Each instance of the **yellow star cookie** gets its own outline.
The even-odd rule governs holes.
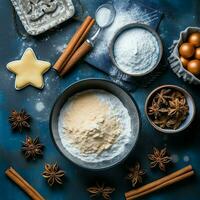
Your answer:
[[[43,74],[48,71],[51,65],[50,63],[45,61],[39,60],[37,59],[35,54],[33,50],[31,48],[27,48],[22,57],[21,60],[19,60],[13,61],[7,64],[7,69],[15,74],[16,74],[15,87],[18,90],[22,89],[27,86],[30,85],[31,85],[37,88],[41,89],[44,87]]]

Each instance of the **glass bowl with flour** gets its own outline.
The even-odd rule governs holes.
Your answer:
[[[53,110],[51,123],[54,140],[61,151],[69,159],[80,166],[90,169],[102,169],[110,167],[122,161],[128,154],[134,146],[138,136],[139,128],[139,118],[136,106],[129,96],[124,91],[113,83],[107,82],[107,84],[117,88],[121,91],[117,96],[110,91],[98,86],[98,88],[91,85],[91,88],[87,88],[83,90],[75,92],[67,97],[66,101],[62,100],[62,104],[56,103]],[[120,94],[124,96],[122,100],[119,98]],[[67,94],[65,94],[61,99],[65,99]],[[127,103],[124,105],[125,100]],[[124,92],[126,96],[123,95]]]
[[[162,56],[163,50],[162,43],[157,33],[148,26],[146,25],[132,23],[134,24],[129,24],[123,27],[117,32],[112,41],[110,45],[110,55],[114,65],[118,67],[121,71],[129,75],[134,76],[143,76],[151,72],[156,68],[160,61]]]

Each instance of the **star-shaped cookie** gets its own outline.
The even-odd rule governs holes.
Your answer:
[[[21,59],[22,60],[19,60],[13,61],[7,64],[7,69],[15,74],[16,74],[15,87],[18,90],[22,89],[27,86],[30,85],[31,85],[37,88],[41,89],[44,87],[43,74],[48,71],[51,65],[50,63],[45,61],[39,60],[37,59],[35,54],[33,50],[31,48],[27,48],[24,53]]]

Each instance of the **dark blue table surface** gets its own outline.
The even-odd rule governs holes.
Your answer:
[[[72,20],[38,37],[33,37],[27,36],[21,26],[18,18],[15,19],[15,14],[9,0],[1,0],[0,9],[0,192],[2,200],[21,200],[30,199],[4,175],[5,168],[12,166],[44,196],[47,200],[85,200],[90,199],[88,194],[85,189],[97,182],[103,182],[116,188],[116,190],[111,199],[120,200],[124,199],[124,192],[131,190],[131,184],[125,178],[127,174],[127,166],[132,165],[136,161],[140,161],[147,174],[144,183],[147,183],[165,175],[161,171],[150,169],[147,154],[150,153],[153,146],[162,147],[166,146],[176,162],[169,169],[167,173],[174,171],[191,163],[196,171],[195,177],[145,197],[142,199],[156,200],[160,199],[165,200],[171,199],[192,200],[197,200],[200,196],[200,161],[199,157],[200,153],[200,147],[199,143],[200,139],[200,102],[199,87],[190,85],[185,83],[176,76],[168,66],[167,70],[146,88],[140,87],[132,94],[140,110],[142,121],[142,128],[136,148],[130,155],[126,161],[112,169],[100,172],[93,172],[82,169],[74,165],[60,154],[53,143],[50,135],[49,126],[49,114],[56,98],[65,88],[76,81],[86,78],[93,77],[110,79],[107,75],[103,74],[87,64],[82,62],[67,76],[63,79],[58,78],[53,70],[49,71],[45,76],[45,87],[42,91],[29,87],[21,91],[14,90],[14,83],[15,77],[6,70],[6,64],[10,61],[20,58],[24,50],[28,47],[32,47],[36,51],[37,57],[54,63],[65,43],[67,42],[74,31],[76,22]],[[188,90],[194,98],[197,108],[196,118],[192,126],[184,133],[172,136],[165,136],[157,133],[149,124],[144,114],[144,103],[146,98],[150,91],[161,84],[176,84]],[[200,22],[200,0],[178,0],[174,1],[168,0],[143,0],[142,2],[164,12],[165,16],[160,25],[158,31],[163,41],[166,54],[168,56],[168,48],[172,43],[173,40],[179,38],[179,32],[189,26],[198,26]],[[39,136],[42,143],[46,146],[43,158],[32,162],[27,162],[24,158],[20,151],[21,143],[25,138],[26,134],[34,137]],[[18,110],[22,108],[26,109],[31,115],[33,119],[31,125],[31,129],[30,133],[13,133],[8,122],[8,117],[12,109]],[[57,162],[66,173],[65,183],[60,187],[50,188],[41,175],[45,163]],[[81,0],[82,8],[92,15],[98,5],[104,1],[88,0]],[[45,105],[41,112],[36,109],[38,105]]]

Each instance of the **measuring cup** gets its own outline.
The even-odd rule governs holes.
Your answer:
[[[107,3],[102,5],[96,10],[95,17],[95,19],[98,26],[98,28],[97,30],[92,37],[87,39],[77,50],[71,58],[69,62],[68,63],[68,68],[70,68],[73,66],[94,47],[96,41],[101,31],[112,24],[115,18],[116,13],[115,9],[111,3]],[[101,19],[101,17],[103,17],[106,19]],[[103,15],[104,14],[105,14],[104,16]],[[107,15],[106,17],[105,16],[106,15]],[[106,18],[107,17],[107,20]]]

